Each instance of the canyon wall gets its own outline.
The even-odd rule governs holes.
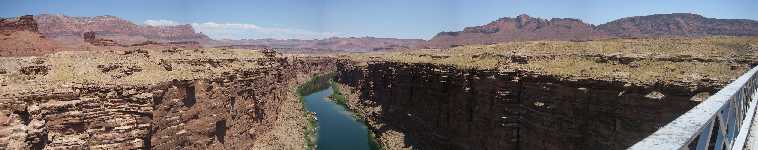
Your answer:
[[[208,78],[129,85],[96,85],[76,84],[31,92],[7,94],[0,96],[0,149],[180,149],[247,149],[251,148],[266,149],[300,149],[304,146],[302,130],[305,126],[304,110],[293,92],[292,87],[304,81],[312,74],[334,69],[333,61],[321,58],[266,58],[271,60],[259,62],[268,64],[256,69],[242,69]],[[208,62],[200,60],[196,62],[187,62],[201,65]]]
[[[33,16],[29,15],[24,15],[26,16],[22,16],[15,18],[0,18],[0,32],[5,32],[10,30],[13,31],[23,31],[38,32],[38,28],[37,24],[34,19]]]
[[[613,81],[582,79],[575,80],[517,70],[511,71],[499,71],[457,68],[452,66],[418,63],[413,64],[380,61],[361,66],[355,66],[347,62],[338,64],[337,80],[349,97],[348,106],[360,116],[368,120],[370,127],[377,135],[380,143],[389,149],[406,148],[435,149],[559,149],[563,150],[580,149],[624,149],[677,117],[717,90],[714,86],[683,86],[676,83],[659,83],[652,85],[635,85],[619,81]]]
[[[193,41],[205,43],[211,40],[208,36],[197,32],[189,24],[172,26],[156,26],[138,25],[127,20],[114,16],[104,15],[106,16],[84,17],[74,17],[62,15],[41,14],[34,17],[39,25],[39,32],[48,37],[54,40],[65,42],[80,41],[82,33],[89,32],[94,32],[106,39],[110,39],[123,44],[135,44],[147,41],[168,42],[178,42]]]

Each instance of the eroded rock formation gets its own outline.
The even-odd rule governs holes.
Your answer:
[[[95,62],[96,66],[77,65],[81,69],[93,68],[93,74],[102,72],[105,83],[92,83],[98,79],[86,79],[82,82],[69,79],[60,82],[48,80],[60,75],[61,61],[48,61],[44,58],[34,65],[43,67],[44,73],[19,74],[24,70],[16,70],[6,62],[1,67],[8,71],[0,78],[3,88],[0,92],[0,149],[209,149],[298,149],[304,147],[302,131],[305,125],[304,111],[291,89],[312,74],[334,69],[333,60],[321,58],[246,57],[240,58],[239,54],[228,55],[235,58],[205,58],[212,52],[187,54],[178,59],[166,59],[173,54],[187,52],[180,49],[175,52],[146,51],[142,50],[130,53],[116,54],[130,59],[125,60],[162,58],[154,62],[160,65],[141,65],[135,70],[133,64]],[[29,81],[14,83],[6,79],[16,75],[43,80],[44,84],[36,85]],[[156,74],[169,77],[146,82],[134,79],[148,74]],[[119,59],[106,54],[97,54],[98,59]],[[214,69],[200,69],[206,67],[226,70],[218,73],[208,72]],[[184,70],[192,74],[175,76],[171,75]],[[130,67],[133,73],[124,74]],[[241,67],[232,63],[248,64]],[[193,58],[199,54],[202,58]]]
[[[119,46],[119,44],[112,40],[99,38],[96,37],[96,32],[89,31],[91,32],[84,32],[82,36],[85,42],[89,43],[95,46]]]
[[[53,52],[59,50],[59,47],[54,43],[47,39],[38,32],[38,25],[34,19],[34,17],[30,15],[23,16],[12,18],[0,18],[0,56],[23,56],[38,55]]]
[[[149,40],[165,43],[170,42],[197,41],[202,43],[210,41],[210,38],[201,33],[197,33],[190,25],[166,26],[144,26],[138,25],[126,20],[113,16],[77,17],[73,17],[61,15],[55,15],[43,14],[34,17],[39,24],[39,31],[44,35],[56,40],[65,41],[80,39],[79,36],[86,32],[94,31],[104,38],[113,40],[119,43],[126,44],[134,44],[143,42]]]
[[[632,84],[621,81],[584,79],[578,80],[571,80],[549,75],[539,74],[521,70],[501,71],[482,69],[465,69],[446,65],[415,63],[383,62],[370,62],[364,66],[354,66],[349,63],[341,63],[338,67],[337,79],[349,93],[349,107],[368,120],[372,130],[378,134],[380,143],[391,148],[453,149],[624,149],[672,120],[698,103],[698,99],[716,91],[717,85],[707,85],[693,86],[662,82],[649,85]]]
[[[32,15],[25,15],[17,18],[0,18],[0,31],[1,31],[5,32],[10,30],[17,31],[25,31],[38,32],[38,27]]]

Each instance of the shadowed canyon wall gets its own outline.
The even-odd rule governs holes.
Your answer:
[[[17,149],[180,149],[247,149],[269,143],[266,139],[284,140],[276,137],[266,137],[278,134],[274,128],[283,127],[294,133],[303,129],[298,125],[284,126],[276,123],[285,120],[302,120],[303,109],[292,92],[291,87],[303,81],[312,74],[334,69],[334,61],[327,59],[300,59],[272,58],[273,60],[260,63],[272,63],[271,67],[255,69],[243,69],[219,75],[212,78],[188,80],[179,80],[141,85],[74,85],[40,92],[26,93],[0,97],[0,113],[9,114],[10,118],[2,118],[0,126],[0,148]],[[302,142],[302,137],[292,136],[293,140]],[[296,118],[283,118],[287,114]],[[271,147],[286,148],[275,145]]]
[[[399,145],[406,148],[436,149],[623,149],[650,134],[706,98],[708,94],[716,91],[715,87],[694,87],[680,86],[674,83],[661,83],[653,85],[633,85],[621,81],[585,80],[568,80],[554,76],[537,74],[518,70],[509,72],[488,70],[463,69],[450,66],[427,64],[413,64],[389,62],[370,62],[364,66],[354,66],[349,63],[338,63],[337,81],[351,94],[348,106],[368,120],[373,131],[377,133],[380,143],[387,145]],[[396,136],[399,131],[403,136]]]

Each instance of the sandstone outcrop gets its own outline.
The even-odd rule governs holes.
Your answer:
[[[89,43],[95,46],[119,46],[119,44],[112,40],[99,38],[96,37],[96,32],[89,31],[91,32],[84,32],[82,36],[85,42]]]
[[[338,65],[337,80],[340,90],[346,93],[349,108],[366,120],[382,145],[389,149],[613,149],[624,149],[652,133],[709,96],[756,64],[756,51],[751,51],[758,41],[755,37],[710,37],[697,38],[615,39],[579,42],[561,41],[535,41],[502,43],[490,45],[471,45],[439,50],[424,50],[377,54],[347,54],[338,56],[343,59]]]
[[[99,36],[105,39],[110,39],[116,42],[129,45],[139,43],[150,40],[163,43],[172,42],[197,41],[202,43],[210,41],[210,38],[201,33],[197,33],[190,25],[166,26],[143,26],[135,24],[129,21],[113,16],[79,17],[74,17],[59,15],[42,14],[34,17],[37,21],[39,25],[39,32],[52,39],[63,41],[77,41],[83,33],[92,31],[97,32]]]
[[[32,15],[25,15],[17,18],[0,18],[0,31],[4,32],[15,31],[25,31],[38,32],[38,27]]]
[[[0,18],[0,57],[5,56],[24,56],[39,55],[54,52],[60,50],[58,44],[50,41],[43,36],[39,34],[37,24],[32,15],[23,16],[12,18]]]
[[[0,94],[0,149],[218,149],[300,149],[305,145],[302,131],[305,127],[304,110],[292,90],[295,85],[302,82],[311,74],[334,69],[334,63],[330,59],[298,57],[266,57],[259,53],[246,50],[203,50],[177,49],[169,51],[149,49],[117,53],[104,52],[61,53],[35,59],[21,58],[3,58],[0,68],[7,72],[0,74],[1,87]]]
[[[414,64],[391,62],[371,62],[364,66],[354,66],[347,63],[338,65],[337,81],[353,93],[348,101],[350,107],[368,120],[372,130],[379,137],[379,141],[390,149],[403,148],[432,149],[624,149],[664,125],[696,104],[691,98],[698,94],[714,93],[718,87],[714,85],[690,87],[663,83],[651,85],[637,85],[619,81],[597,80],[566,80],[556,76],[540,74],[519,70],[505,72],[501,71],[458,68],[454,66],[427,64]],[[650,98],[650,93],[656,96]]]

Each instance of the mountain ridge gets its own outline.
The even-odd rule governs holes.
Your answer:
[[[441,32],[430,39],[426,47],[441,48],[470,44],[489,44],[501,42],[542,40],[558,40],[581,41],[610,38],[638,38],[672,36],[709,36],[716,35],[739,36],[758,36],[758,21],[746,19],[724,19],[708,18],[697,14],[687,13],[673,13],[671,14],[656,14],[644,16],[635,16],[622,18],[598,25],[589,24],[575,18],[563,18],[541,19],[522,14],[514,18],[510,17],[504,17],[480,26],[466,27],[461,31]]]

